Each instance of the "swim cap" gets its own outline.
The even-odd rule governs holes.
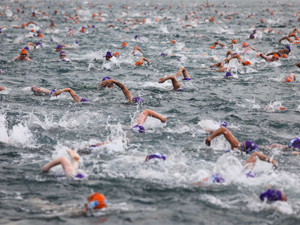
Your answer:
[[[286,47],[290,52],[291,50],[290,46],[286,46]]]
[[[242,47],[248,47],[247,43],[244,42],[242,45]]]
[[[92,28],[95,28],[95,25],[92,25]]]
[[[188,81],[189,80],[193,80],[191,78],[187,77],[182,79]]]
[[[80,173],[79,173],[74,177],[77,178],[84,178],[84,175]]]
[[[296,138],[291,139],[288,146],[290,148],[299,148],[300,150],[300,139],[296,137]]]
[[[235,43],[236,45],[237,42],[235,38],[234,40],[233,38],[232,43]]]
[[[225,78],[232,77],[232,74],[230,72],[226,72],[226,74],[224,76]]]
[[[60,46],[59,44],[56,49],[62,48],[61,44]]]
[[[250,39],[254,39],[254,37],[255,39],[254,34],[250,34]]]
[[[146,133],[145,130],[145,128],[141,125],[135,125],[132,129],[133,131],[139,133],[137,132],[142,133]]]
[[[51,20],[51,23],[54,23],[54,20]]]
[[[60,55],[64,53],[65,54],[67,53],[63,51],[62,52],[61,50]]]
[[[38,30],[37,33],[41,33],[41,30]]]
[[[253,33],[257,31],[255,30],[253,30]]]
[[[279,59],[279,55],[278,54],[274,54],[272,57],[272,58],[276,58]]]
[[[20,55],[23,54],[27,54],[27,51],[24,49],[22,49],[20,53]]]
[[[139,36],[137,35],[135,35],[134,39],[139,39]]]
[[[287,58],[289,57],[285,54],[281,55],[282,58]]]
[[[174,40],[172,40],[171,43],[175,44],[177,42]]]
[[[214,47],[212,46],[208,47],[211,49],[214,49]]]
[[[133,103],[144,103],[143,99],[139,97],[134,97],[132,100]]]
[[[81,98],[80,102],[88,102],[90,101],[84,98]]]
[[[28,46],[27,46],[23,49],[28,50],[29,50]]]
[[[250,65],[251,65],[251,62],[249,61],[245,61],[244,64],[245,66]]]
[[[103,81],[111,79],[110,77],[105,77],[101,80]]]
[[[256,143],[248,140],[246,141],[245,142],[245,148],[246,146],[245,150],[247,154],[252,153],[252,151],[257,151],[258,149],[258,147]]]
[[[122,43],[122,47],[124,47],[128,45],[126,44],[128,43],[124,42]]]
[[[212,176],[210,179],[213,183],[221,183],[225,182],[225,181],[221,174],[218,173],[213,175]]]
[[[120,57],[120,56],[119,52],[116,52],[112,55],[115,57]]]
[[[107,56],[112,57],[112,56],[111,52],[107,52],[106,55]]]
[[[42,46],[43,45],[39,42],[36,42],[37,47],[38,45]]]
[[[228,125],[226,121],[220,121],[220,127],[225,127],[226,129]]]
[[[80,42],[76,41],[73,43],[77,44]]]
[[[106,208],[107,206],[107,200],[104,195],[101,194],[96,192],[96,193],[91,194],[88,198],[88,204],[86,206],[86,211],[94,209],[99,209]]]
[[[149,160],[154,158],[166,160],[166,157],[161,153],[154,153],[156,154],[151,154],[147,156],[147,160],[145,161],[149,161]]]
[[[256,176],[254,172],[253,171],[249,171],[249,172],[245,174],[247,178],[255,178]]]
[[[282,198],[282,192],[279,190],[275,190],[269,189],[265,192],[260,194],[260,197],[261,201],[264,201],[266,198],[268,202],[281,200]]]
[[[32,32],[34,32],[34,29],[29,30]]]
[[[161,56],[166,56],[168,54],[162,53],[161,52]]]
[[[95,17],[97,15],[95,13],[91,16]]]
[[[22,26],[25,26],[25,23],[22,23]]]
[[[143,63],[140,61],[138,61],[134,64],[137,66],[141,66]]]

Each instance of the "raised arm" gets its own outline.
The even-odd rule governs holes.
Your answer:
[[[209,67],[211,68],[216,67],[220,67],[220,66],[222,62],[221,62],[214,64]]]
[[[137,118],[136,120],[136,124],[141,125],[143,125],[145,122],[148,116],[150,116],[158,119],[162,122],[165,123],[167,121],[167,117],[165,117],[149,109],[145,109]]]
[[[74,91],[70,88],[66,88],[64,89],[63,89],[56,91],[51,95],[53,96],[57,96],[64,92],[69,92],[72,97],[74,100],[74,102],[76,102],[80,101],[80,97],[78,97]]]
[[[112,79],[107,79],[109,80],[105,80],[101,82],[101,86],[104,87],[108,84],[111,85],[111,84],[115,84],[119,87],[120,87],[123,93],[128,100],[129,103],[133,98],[133,96],[127,88],[121,83],[117,81]]]
[[[269,57],[264,55],[261,53],[260,52],[259,56],[267,61],[271,59]]]
[[[27,43],[28,48],[30,46],[34,46],[34,49],[36,49],[36,45],[32,43]]]
[[[183,74],[184,78],[190,78],[190,76],[188,74],[187,70],[182,66],[178,69],[180,70],[176,73],[176,77],[182,76],[180,75]]]
[[[147,58],[143,57],[142,57],[138,60],[141,61],[145,61],[149,63],[150,64],[151,63]]]
[[[231,59],[237,58],[238,62],[242,64],[243,62],[243,61],[240,56],[240,55],[237,54],[232,56],[228,59],[224,61],[227,63],[229,63]]]
[[[273,164],[274,168],[277,169],[278,167],[278,162],[275,160],[271,160],[270,157],[267,156],[259,152],[256,152],[252,153],[250,157],[249,157],[245,163],[246,167],[246,168],[251,169],[253,169],[258,158],[263,161],[265,161]]]
[[[37,24],[35,22],[31,21],[30,21],[25,25],[27,26],[31,24],[35,24],[37,27]]]
[[[226,139],[231,145],[231,149],[238,148],[240,150],[241,150],[239,141],[238,141],[228,129],[224,127],[220,127],[220,128],[213,132],[205,141],[206,145],[210,146],[211,144],[211,140],[215,139],[214,138],[223,134]]]
[[[270,52],[272,53],[267,53],[266,56],[277,54],[279,53],[277,52]]]

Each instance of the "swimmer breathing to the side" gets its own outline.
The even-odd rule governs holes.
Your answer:
[[[228,64],[230,61],[231,60],[235,58],[237,58],[238,62],[240,63],[244,66],[252,65],[251,64],[251,62],[249,61],[243,61],[239,54],[235,54],[237,55],[234,55],[228,59],[223,60],[226,61],[224,62]]]
[[[57,26],[54,21],[55,20],[51,20],[50,26],[49,24],[48,27],[57,27]]]
[[[292,34],[294,35],[286,36],[284,37],[279,40],[279,44],[280,43],[282,42],[280,41],[287,40],[291,43],[294,44],[299,44],[299,38],[296,34]],[[289,37],[292,36],[295,38],[295,41],[294,41]]]
[[[281,82],[283,83],[296,81],[296,78],[294,73],[290,73],[288,77],[286,77],[284,81]]]
[[[291,50],[290,46],[287,46],[283,49],[281,49],[276,52],[272,52],[265,55],[267,56],[277,54],[280,56],[284,54],[289,55],[289,54],[291,51]]]
[[[115,84],[119,87],[120,87],[123,93],[128,100],[127,103],[142,103],[144,102],[142,98],[138,97],[133,97],[133,96],[127,88],[121,83],[115,80],[111,79],[106,79],[101,82],[101,87],[106,87],[108,85],[110,87],[112,87],[113,84]]]
[[[180,67],[178,72],[177,72],[175,76],[172,74],[169,75],[165,77],[159,79],[158,82],[159,83],[163,83],[168,80],[170,79],[172,81],[173,89],[171,90],[179,91],[183,91],[185,90],[181,87],[182,85],[182,83],[177,81],[176,77],[182,76],[181,75],[182,73],[184,77],[183,80],[187,81],[191,80],[190,76],[189,76],[187,71],[183,66],[181,67]]]
[[[217,67],[218,67],[220,68],[215,71],[218,72],[230,71],[232,70],[228,67],[225,67],[224,64],[224,62],[221,62],[214,64],[210,66],[210,68]]]
[[[31,24],[35,24],[37,27],[37,24],[35,22],[31,21],[29,21],[29,22],[25,24],[25,22],[24,24],[23,22],[21,26],[13,26],[13,28],[20,29],[18,28],[25,29],[27,25],[28,26]]]
[[[274,54],[271,58],[267,56],[262,54],[263,53],[258,53],[257,56],[262,58],[266,60],[266,62],[272,62],[280,60],[279,59],[279,55],[278,54]]]
[[[258,151],[258,147],[256,143],[248,140],[240,143],[233,135],[228,129],[222,126],[211,134],[205,141],[206,145],[210,146],[211,145],[211,141],[216,137],[223,134],[226,139],[231,145],[231,150],[236,149],[240,150],[242,152],[246,152],[246,154],[251,154],[250,158],[245,162],[248,163],[252,163],[252,164],[256,162],[256,157],[259,157],[260,160],[270,162],[271,162],[276,170],[278,166],[278,162],[274,160],[271,161],[271,159]]]
[[[27,51],[24,49],[22,49],[20,53],[20,56],[15,57],[11,60],[29,61],[31,61],[31,60],[28,55]]]
[[[137,46],[134,46],[133,50],[131,54],[132,55],[134,55],[135,54],[137,50],[142,53],[144,52]]]
[[[143,64],[143,60],[144,61],[148,62],[148,64],[152,63],[147,59],[148,58],[142,57],[134,64],[137,66],[141,66]]]
[[[142,133],[146,133],[145,128],[143,126],[148,116],[150,116],[159,119],[161,122],[166,123],[167,119],[167,117],[165,117],[149,109],[145,109],[137,118],[134,124],[135,124],[132,128],[133,131],[135,132]]]
[[[73,178],[84,178],[84,175],[78,172],[79,162],[80,157],[75,151],[71,150],[68,149],[67,152],[69,154],[71,161],[71,162],[64,156],[57,158],[45,165],[44,165],[42,170],[44,173],[48,171],[53,167],[60,165],[62,166],[66,177]]]

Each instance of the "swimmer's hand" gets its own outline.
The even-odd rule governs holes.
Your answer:
[[[229,59],[226,59],[224,60],[227,65],[229,63]]]
[[[275,171],[278,167],[278,162],[276,160],[272,160],[273,168]]]
[[[101,87],[105,87],[106,85],[110,85],[115,81],[112,79],[107,79],[109,80],[105,80],[101,82]]]
[[[211,144],[211,140],[212,139],[208,138],[205,140],[205,144],[208,146],[212,145]]]

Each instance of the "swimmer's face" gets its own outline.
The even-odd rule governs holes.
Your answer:
[[[110,61],[111,56],[106,56],[106,60],[109,61]]]
[[[62,50],[62,48],[56,48],[56,52],[61,52]]]
[[[25,59],[27,57],[27,53],[25,54],[26,53],[22,53],[21,55],[20,53],[21,59]]]
[[[66,55],[67,54],[63,53],[61,54],[60,55],[61,60],[62,59],[66,57]]]
[[[273,62],[274,61],[278,61],[280,59],[277,57],[272,57]]]

